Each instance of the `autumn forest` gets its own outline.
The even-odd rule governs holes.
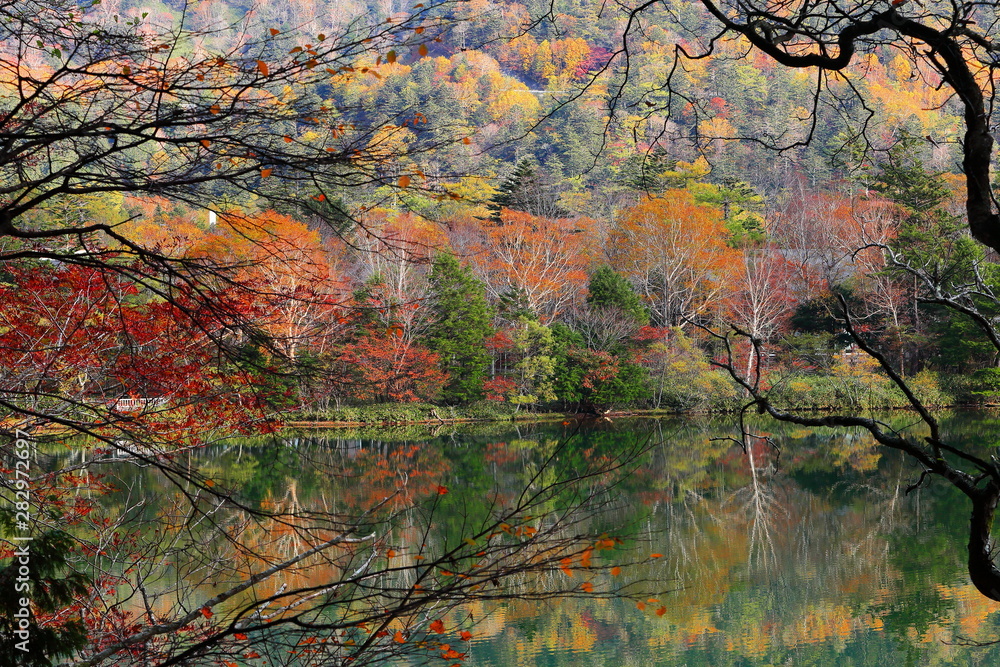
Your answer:
[[[626,444],[575,445],[573,438],[625,416],[726,415],[729,431],[705,438],[714,465],[738,465],[757,502],[780,462],[774,424],[845,429],[873,449],[850,449],[850,474],[880,472],[876,445],[916,464],[909,491],[933,478],[971,502],[967,573],[978,594],[1000,601],[990,533],[1000,491],[1000,466],[981,442],[953,441],[937,415],[946,408],[991,406],[999,399],[1000,223],[991,189],[995,8],[974,3],[802,3],[662,0],[611,5],[593,0],[287,1],[0,0],[0,416],[3,472],[0,663],[37,665],[341,665],[462,662],[476,627],[458,620],[469,606],[582,597],[633,603],[659,617],[676,618],[654,564],[665,557],[609,518],[616,492],[653,464],[691,472],[633,425]],[[439,429],[454,422],[530,423],[540,417],[561,425],[560,437],[487,442],[462,477],[407,428]],[[373,445],[289,436],[289,426],[379,427]],[[718,481],[685,482],[652,504],[723,492]],[[492,465],[497,478],[472,481],[479,465]],[[914,416],[905,427],[889,411]]]

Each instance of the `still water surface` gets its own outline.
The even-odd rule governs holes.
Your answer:
[[[509,603],[491,619],[492,636],[472,645],[470,665],[530,665],[1000,665],[1000,647],[968,647],[969,641],[1000,641],[1000,605],[983,598],[968,582],[963,556],[968,518],[964,497],[939,482],[906,494],[906,487],[917,479],[916,467],[900,456],[875,450],[866,436],[856,432],[818,432],[772,424],[768,425],[781,454],[764,445],[749,454],[718,437],[730,432],[724,421],[632,423],[580,435],[583,447],[607,438],[634,439],[653,429],[657,443],[653,455],[627,486],[629,511],[621,519],[636,522],[652,541],[650,549],[665,556],[648,575],[671,584],[675,592],[661,597],[667,610],[661,617],[623,601],[602,602],[562,601],[542,610]],[[997,444],[997,422],[985,416],[955,415],[945,421],[945,431],[961,442]]]
[[[724,420],[625,421],[584,429],[572,437],[574,452],[610,452],[648,437],[653,449],[622,485],[617,508],[599,519],[607,531],[633,535],[630,545],[644,558],[650,553],[664,554],[629,571],[653,590],[670,590],[640,610],[634,601],[575,598],[541,604],[516,601],[466,610],[476,623],[465,666],[478,667],[593,665],[638,666],[713,665],[1000,665],[1000,646],[970,647],[968,643],[1000,640],[1000,605],[984,599],[969,584],[963,556],[968,518],[964,497],[938,481],[906,494],[919,470],[902,456],[874,449],[862,432],[811,431],[771,423],[758,426],[771,434],[777,449],[762,443],[749,453],[725,439],[733,427]],[[312,495],[348,507],[369,504],[378,484],[358,484],[356,475],[337,480],[306,475],[294,451],[324,451],[346,469],[361,470],[373,452],[383,463],[404,452],[410,476],[447,484],[450,499],[482,497],[498,486],[514,491],[531,476],[537,455],[572,433],[572,424],[385,429],[362,432],[328,431],[288,432],[269,443],[238,443],[211,456],[205,473],[239,482],[248,502],[303,501]],[[952,415],[942,425],[953,439],[984,450],[1000,441],[1000,421],[988,415]]]

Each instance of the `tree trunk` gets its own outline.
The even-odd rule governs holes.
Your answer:
[[[971,517],[970,536],[968,545],[969,557],[968,565],[971,581],[982,594],[996,601],[1000,601],[1000,573],[993,561],[991,531],[994,517],[1000,497],[1000,488],[995,481],[991,481],[986,488],[979,490],[971,497],[973,505]]]

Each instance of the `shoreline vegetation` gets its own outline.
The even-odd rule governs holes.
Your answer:
[[[536,410],[500,401],[485,400],[467,404],[450,406],[423,402],[402,402],[333,407],[325,410],[310,409],[286,413],[284,425],[293,428],[347,428],[370,425],[437,425],[466,423],[565,420],[598,421],[616,418],[727,414],[738,411],[745,403],[734,384],[722,378],[721,373],[713,373],[716,377],[713,382],[676,388],[677,396],[686,398],[658,406],[621,404],[598,406],[546,406]],[[794,375],[773,378],[771,397],[781,409],[816,412],[843,410],[884,411],[913,409],[903,394],[883,375],[869,368],[846,375]],[[921,372],[908,379],[917,395],[928,408],[987,408],[1000,406],[1000,394],[970,376]]]

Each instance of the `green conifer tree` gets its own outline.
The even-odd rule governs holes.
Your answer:
[[[605,265],[595,271],[591,277],[588,286],[588,294],[586,301],[592,307],[601,309],[615,307],[634,319],[637,325],[649,324],[649,316],[639,297],[628,280],[609,266]]]
[[[75,599],[86,595],[91,581],[83,574],[72,570],[69,564],[74,542],[67,533],[52,531],[35,536],[30,542],[15,543],[12,557],[0,561],[0,627],[4,631],[0,640],[0,664],[45,667],[53,664],[57,658],[71,655],[85,646],[87,642],[86,628],[78,615],[67,614],[62,621],[39,624],[36,614],[50,614],[67,608]],[[14,534],[14,524],[12,514],[0,511],[0,531],[6,536]]]
[[[448,403],[464,403],[482,398],[490,358],[484,343],[493,332],[491,324],[492,311],[486,299],[484,285],[451,254],[443,253],[435,256],[429,280],[431,291],[429,302],[432,318],[426,340],[428,347],[440,355],[442,368],[450,376],[441,397]]]

